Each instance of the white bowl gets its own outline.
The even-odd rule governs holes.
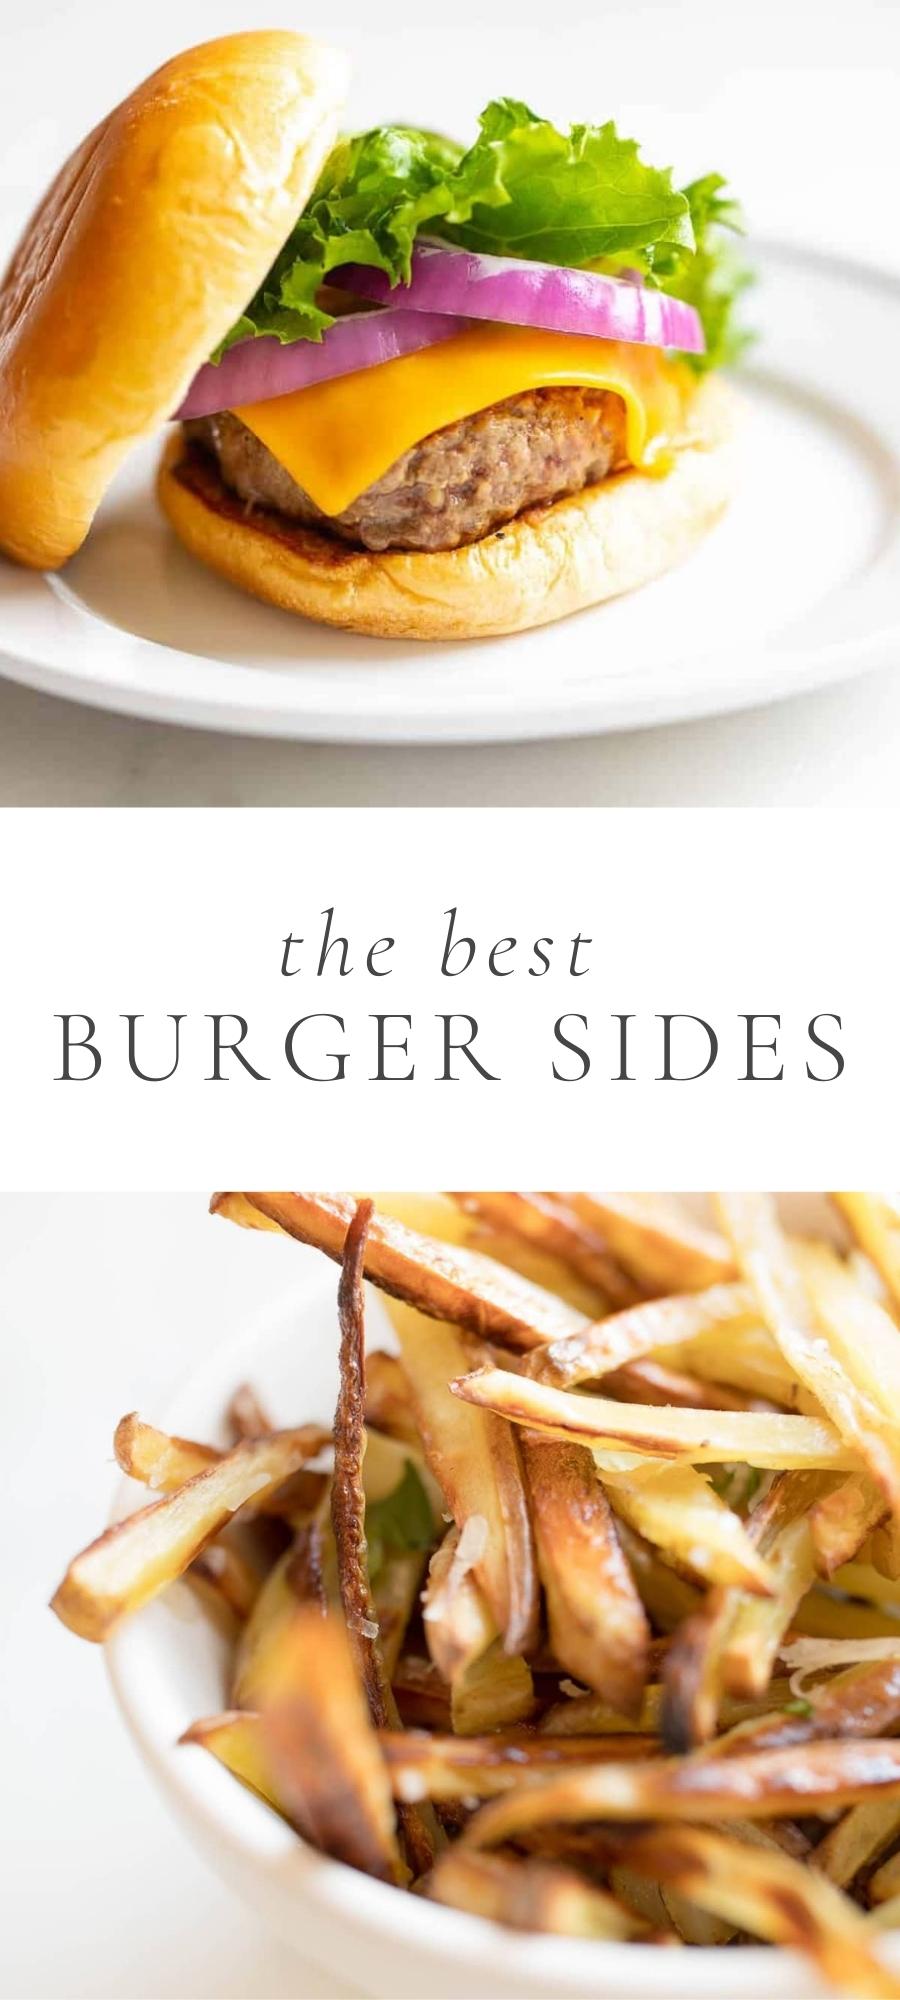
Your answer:
[[[177,1745],[187,1724],[227,1703],[227,1648],[181,1583],[119,1628],[106,1649],[115,1694],[146,1763],[186,1832],[228,1884],[305,1957],[366,1994],[408,2000],[473,2000],[473,1996],[497,1996],[497,2000],[603,1995],[604,2000],[720,2000],[726,1985],[730,2000],[820,2000],[828,1991],[802,1958],[792,1952],[755,1947],[670,1951],[634,1944],[603,1944],[517,1933],[397,1891],[314,1852],[200,1747]],[[182,1434],[216,1438],[231,1390],[250,1378],[279,1422],[330,1421],[336,1392],[336,1268],[298,1246],[295,1282],[283,1302],[188,1378],[158,1420]],[[391,1344],[387,1321],[376,1293],[368,1293],[368,1337],[376,1344]],[[119,1493],[118,1514],[136,1504],[130,1484]]]

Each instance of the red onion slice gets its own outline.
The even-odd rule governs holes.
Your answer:
[[[229,348],[219,363],[208,363],[199,369],[176,416],[180,419],[203,417],[246,404],[272,399],[323,381],[376,366],[459,334],[465,328],[460,316],[407,310],[395,305],[387,309],[347,315],[327,329],[320,344],[304,339],[285,344],[272,336],[252,337]]]
[[[475,253],[424,241],[413,248],[411,284],[392,287],[386,274],[371,268],[351,265],[330,274],[329,282],[376,302],[400,301],[408,309],[504,322],[701,354],[706,346],[700,317],[692,306],[629,279],[618,279],[596,272]]]

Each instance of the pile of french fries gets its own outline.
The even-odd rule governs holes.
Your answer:
[[[114,1435],[117,1460],[151,1498],[72,1561],[52,1605],[78,1635],[102,1641],[118,1620],[183,1576],[234,1639],[229,1709],[193,1724],[183,1741],[213,1755],[316,1848],[360,1870],[480,1917],[528,1930],[663,1946],[763,1941],[800,1947],[835,1988],[856,1995],[900,1995],[878,1947],[881,1932],[900,1926],[900,1196],[835,1194],[845,1247],[788,1236],[770,1195],[720,1195],[709,1227],[655,1197],[566,1194],[345,1195],[226,1193],[213,1198],[216,1215],[316,1247],[339,1265],[340,1386],[334,1424],[277,1428],[246,1385],[229,1406],[230,1449],[170,1436],[129,1415]],[[365,1351],[364,1279],[384,1293],[397,1351]]]

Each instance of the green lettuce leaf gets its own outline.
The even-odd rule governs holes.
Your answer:
[[[696,247],[692,256],[674,260],[670,270],[663,254],[654,272],[654,281],[667,292],[692,305],[700,315],[706,338],[706,354],[687,357],[695,368],[701,370],[737,363],[755,336],[739,323],[740,302],[754,280],[752,271],[725,231],[742,234],[743,223],[739,208],[725,192],[725,183],[720,175],[708,175],[684,189],[690,207]]]
[[[436,1538],[437,1528],[427,1493],[413,1462],[407,1459],[402,1479],[392,1492],[377,1502],[371,1502],[366,1506],[365,1528],[368,1551],[368,1566],[370,1579],[377,1576],[387,1558],[394,1553],[429,1549]]]
[[[492,101],[481,115],[478,137],[467,151],[438,133],[404,127],[384,127],[340,141],[328,158],[312,197],[261,288],[220,349],[252,334],[273,334],[283,341],[319,338],[334,319],[318,296],[331,271],[349,262],[376,267],[396,283],[408,281],[415,238],[423,233],[489,254],[607,270],[628,269],[695,305],[704,321],[709,349],[706,366],[731,357],[739,350],[733,310],[747,279],[723,252],[723,232],[741,226],[719,176],[710,176],[678,191],[669,171],[642,162],[636,142],[620,137],[613,123],[559,130],[513,98]]]

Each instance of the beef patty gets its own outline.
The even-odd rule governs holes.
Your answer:
[[[273,509],[288,517],[327,530],[344,541],[378,552],[393,548],[427,551],[452,549],[479,540],[527,508],[561,498],[599,481],[625,462],[625,411],[621,399],[610,392],[576,387],[543,388],[517,395],[442,429],[416,444],[336,517],[324,514],[260,440],[230,411],[185,423],[184,432],[215,455],[223,482],[249,505]]]

